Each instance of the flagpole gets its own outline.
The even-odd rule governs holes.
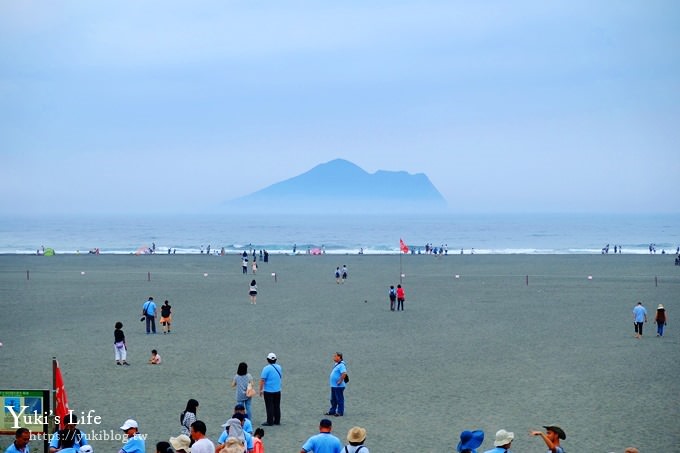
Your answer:
[[[402,281],[402,277],[403,273],[402,268],[402,255],[403,253],[401,249],[399,251],[400,261],[400,265],[399,270],[400,268],[399,275],[399,282],[401,285]]]

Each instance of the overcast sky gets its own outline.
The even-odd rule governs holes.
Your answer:
[[[336,158],[348,159],[367,171],[398,170],[426,174],[456,212],[680,212],[680,3],[673,1],[455,1],[319,1],[80,1],[5,0],[0,3],[0,214],[36,212],[188,212],[216,209],[220,202],[250,193]]]

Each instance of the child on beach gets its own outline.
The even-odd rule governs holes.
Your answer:
[[[393,285],[391,285],[388,293],[389,297],[390,305],[390,309],[391,311],[395,311],[395,303],[397,298],[397,294],[395,289]]]
[[[151,350],[151,356],[148,362],[149,364],[156,365],[161,364],[161,357],[158,353],[156,349]]]
[[[168,300],[165,300],[164,304],[161,307],[161,317],[160,322],[163,328],[163,333],[165,334],[170,333],[171,329],[170,330],[172,320],[171,316],[172,310]]]
[[[115,323],[114,338],[114,349],[116,364],[121,365],[129,366],[129,364],[126,360],[127,349],[126,344],[124,332],[122,330],[123,325],[120,321]]]
[[[257,288],[256,280],[253,279],[250,284],[249,291],[250,300],[251,304],[256,304]]]
[[[257,427],[253,435],[253,453],[265,453],[264,443],[263,445],[262,439],[264,435],[264,432],[263,428]]]

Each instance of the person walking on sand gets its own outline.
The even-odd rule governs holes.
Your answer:
[[[156,327],[155,320],[157,307],[153,299],[153,297],[149,297],[147,301],[143,304],[142,311],[142,315],[146,321],[146,333],[147,335],[151,333],[156,334]]]
[[[341,280],[341,273],[339,265],[337,268],[336,266],[335,274],[336,284],[340,284]]]
[[[114,338],[114,349],[116,364],[121,365],[129,366],[129,364],[126,360],[127,352],[127,348],[126,344],[125,335],[122,330],[123,324],[119,321],[115,323]]]
[[[252,269],[252,274],[254,275],[256,274],[258,269],[257,262],[256,263],[255,258],[253,258]]]
[[[346,265],[343,265],[341,273],[342,277],[342,283],[343,283],[347,280],[348,274],[348,270]]]
[[[403,311],[404,309],[405,296],[405,292],[400,283],[397,286],[397,290],[396,294],[397,298],[397,311]]]
[[[330,392],[331,390],[330,401],[331,405],[329,410],[323,415],[330,415],[338,417],[344,415],[344,392],[346,385],[345,381],[347,374],[346,366],[343,360],[343,354],[339,352],[336,352],[333,357],[334,365],[329,376]]]
[[[164,334],[170,333],[171,329],[171,324],[172,320],[171,316],[172,312],[172,308],[169,304],[169,300],[165,300],[164,304],[161,307],[161,313],[160,324],[162,325]]]
[[[275,353],[271,352],[267,356],[267,360],[268,364],[262,369],[259,386],[259,395],[264,397],[267,421],[261,425],[266,426],[280,425],[281,413],[280,407],[282,382],[282,370],[281,366],[277,364],[277,357]]]
[[[544,426],[546,432],[544,433],[540,431],[531,431],[530,434],[532,436],[541,436],[543,440],[548,448],[548,453],[564,453],[564,451],[560,445],[560,439],[565,440],[566,436],[565,432],[558,426],[551,425],[553,426]]]
[[[257,280],[253,279],[250,284],[249,290],[250,302],[252,305],[256,304],[257,290],[257,286],[256,281]]]
[[[663,305],[659,304],[657,308],[655,319],[655,323],[657,324],[657,336],[662,337],[664,332],[664,328],[667,322],[667,317],[665,309]]]
[[[643,334],[643,325],[647,320],[647,312],[643,305],[641,301],[639,301],[633,310],[633,316],[635,332],[635,338],[641,338]]]
[[[391,285],[389,291],[388,295],[390,303],[390,309],[391,311],[395,311],[395,305],[397,297],[397,294],[395,289],[393,285]]]

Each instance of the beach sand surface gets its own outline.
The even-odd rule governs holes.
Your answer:
[[[58,255],[54,257],[0,255],[0,389],[49,389],[52,380],[51,357],[59,359],[71,407],[78,414],[94,411],[101,423],[79,424],[87,434],[118,433],[125,418],[136,418],[147,438],[147,452],[152,453],[156,442],[179,434],[179,415],[190,397],[199,400],[198,418],[207,422],[209,438],[216,440],[236,401],[230,383],[240,361],[248,362],[250,374],[258,378],[268,352],[276,352],[284,373],[281,426],[264,428],[267,453],[298,452],[303,442],[314,433],[329,404],[328,380],[334,351],[343,352],[351,380],[346,390],[346,416],[333,419],[335,433],[344,443],[348,428],[359,424],[368,430],[367,446],[374,452],[454,452],[461,430],[482,428],[487,436],[479,452],[492,448],[495,431],[502,428],[515,432],[514,452],[545,452],[544,442],[527,434],[545,424],[559,424],[568,434],[562,445],[569,452],[620,452],[631,444],[646,452],[674,451],[680,443],[680,412],[677,397],[680,393],[680,337],[675,319],[680,319],[680,268],[673,265],[673,255],[427,255],[272,256],[269,263],[260,263],[257,275],[242,275],[240,257],[195,255]],[[140,308],[149,295],[160,305],[167,298],[174,309],[172,334],[145,335]],[[131,367],[115,366],[113,351],[114,322],[123,321]],[[390,312],[387,295],[388,285],[400,283],[400,268],[407,299],[404,312]],[[633,337],[632,308],[641,299],[650,314],[643,339]],[[665,304],[669,317],[666,336],[657,339],[653,316],[658,303]],[[94,440],[95,452],[118,451],[120,440]],[[254,427],[266,420],[262,398],[253,398]],[[335,284],[334,270],[346,263],[350,276],[344,284]],[[249,304],[248,289],[251,278],[258,280],[257,305]],[[164,360],[158,367],[146,363],[154,347]],[[13,439],[2,436],[0,446],[4,449]]]

